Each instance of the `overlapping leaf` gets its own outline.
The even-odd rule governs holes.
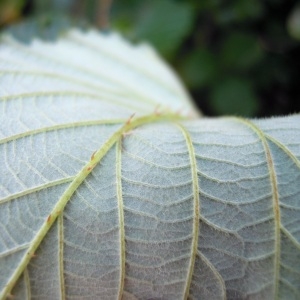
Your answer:
[[[147,46],[130,46],[116,34],[104,36],[94,31],[83,33],[72,30],[55,43],[47,43],[36,40],[30,45],[21,44],[9,36],[2,36],[0,48],[0,167],[0,298],[4,300],[10,292],[18,299],[272,299],[299,299],[300,292],[300,116],[249,121],[237,118],[209,119],[196,119],[189,116],[194,109],[187,95],[174,75]]]

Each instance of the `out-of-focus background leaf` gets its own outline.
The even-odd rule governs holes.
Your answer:
[[[218,0],[121,0],[0,0],[0,25],[2,29],[19,21],[34,17],[33,25],[25,30],[34,30],[38,24],[40,29],[39,34],[50,36],[53,26],[64,29],[72,23],[85,22],[99,27],[104,30],[117,29],[134,42],[143,40],[150,42],[173,67],[179,74],[202,111],[207,115],[217,115],[232,114],[250,117],[259,116],[282,115],[300,111],[300,2],[288,0],[230,0],[226,1]],[[22,38],[22,30],[17,33]]]

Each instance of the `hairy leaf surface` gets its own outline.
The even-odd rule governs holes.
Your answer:
[[[224,118],[212,119],[198,118],[192,103],[176,77],[148,46],[131,46],[116,34],[104,36],[93,30],[83,33],[72,29],[54,44],[35,40],[27,46],[6,35],[1,37],[0,54],[0,299],[4,299],[12,293],[16,299],[261,299],[300,299],[300,115],[264,120],[248,120],[240,118]]]

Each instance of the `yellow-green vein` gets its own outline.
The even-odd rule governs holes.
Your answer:
[[[92,126],[101,125],[115,125],[124,123],[126,121],[123,119],[113,119],[111,120],[97,120],[85,121],[69,123],[60,124],[34,129],[4,138],[0,140],[0,144],[8,143],[8,142],[19,139],[24,137],[31,136],[41,133],[52,131],[78,127]]]
[[[26,290],[26,299],[31,300],[31,292],[30,281],[29,277],[28,270],[29,269],[25,268],[23,276],[24,276],[24,282]]]
[[[300,251],[300,244],[292,235],[284,226],[281,226],[281,229],[282,231],[286,236],[299,251]]]
[[[191,137],[187,130],[181,124],[177,124],[181,131],[186,141],[187,146],[189,154],[189,157],[191,165],[191,171],[192,181],[194,205],[194,214],[193,221],[192,238],[191,253],[189,265],[188,267],[187,278],[184,289],[184,299],[188,299],[189,295],[189,292],[191,284],[194,271],[196,257],[198,250],[198,239],[199,235],[200,217],[200,205],[199,188],[197,170],[197,166],[194,148],[192,142]]]
[[[280,281],[283,284],[289,288],[294,294],[295,296],[296,294],[296,298],[289,298],[292,299],[298,299],[300,298],[300,294],[298,289],[293,286],[289,281],[284,279],[285,278],[281,278]]]
[[[124,210],[122,190],[122,176],[121,171],[122,167],[121,163],[122,147],[122,137],[120,137],[117,143],[116,148],[116,183],[117,191],[118,209],[119,213],[120,243],[120,269],[119,288],[118,299],[121,300],[123,295],[125,275],[125,233],[124,214]]]
[[[293,161],[299,170],[300,170],[300,163],[297,157],[284,145],[276,139],[267,134],[265,134],[266,138],[272,142],[279,147],[282,151],[286,153],[286,155],[290,157]],[[285,227],[281,224],[280,228],[284,233],[299,250],[300,250],[300,244],[291,234]],[[281,203],[281,207],[283,204],[284,203]]]
[[[197,254],[202,261],[206,264],[213,273],[216,278],[219,282],[221,287],[222,295],[222,299],[226,300],[226,288],[225,283],[222,277],[218,271],[210,261],[199,251],[198,250]]]
[[[299,169],[300,169],[300,162],[296,156],[284,145],[276,139],[271,136],[267,134],[265,134],[266,138],[272,142],[276,145],[292,159]]]
[[[63,81],[75,84],[79,86],[85,87],[91,89],[95,91],[99,91],[101,94],[103,91],[108,89],[102,85],[100,89],[98,85],[97,86],[88,82],[83,81],[77,78],[72,77],[65,75],[57,73],[53,73],[45,71],[37,70],[30,71],[24,70],[18,70],[0,69],[0,75],[4,74],[4,75],[8,74],[19,75],[31,75],[37,77],[35,78],[47,77],[56,79],[60,81],[60,82],[64,82]],[[113,90],[108,90],[108,92],[118,93],[117,91]]]
[[[27,243],[20,245],[13,248],[11,248],[8,250],[0,253],[0,259],[4,258],[8,256],[21,251],[29,247],[30,243]]]
[[[61,300],[65,300],[65,290],[64,271],[64,237],[63,218],[63,212],[61,212],[61,213],[58,217],[57,221],[58,231],[58,257],[59,275],[58,273],[60,288],[60,298]]]
[[[94,100],[103,100],[102,96],[109,97],[107,98],[112,97],[111,93],[106,93],[108,94],[99,91],[99,94],[98,91],[94,95],[94,93],[83,91],[77,91],[69,90],[65,90],[43,91],[24,92],[19,94],[15,94],[2,96],[0,97],[0,101],[9,101],[18,100],[26,98],[41,97],[63,96],[85,97],[90,98]],[[113,93],[119,96],[117,97],[124,97],[124,95],[120,93],[115,92]],[[114,98],[110,98],[111,101]]]
[[[276,174],[272,156],[266,137],[263,131],[251,121],[241,118],[230,118],[235,121],[236,121],[245,125],[253,131],[259,137],[262,142],[263,147],[265,152],[266,158],[267,163],[270,176],[270,180],[272,192],[272,201],[274,217],[275,231],[275,241],[274,270],[274,298],[278,300],[279,294],[280,264],[281,248],[281,221],[279,199],[278,186]]]
[[[125,108],[128,109],[141,111],[141,104],[138,99],[128,98],[124,98],[124,94],[120,93],[116,91],[109,93],[103,93],[103,91],[98,91],[94,94],[83,91],[71,91],[67,90],[59,91],[53,90],[55,91],[38,91],[4,96],[0,97],[0,101],[10,101],[29,98],[38,97],[55,97],[53,96],[62,97],[83,97],[88,98],[95,101],[99,101],[106,102],[110,104],[116,104]],[[153,103],[143,103],[143,105],[148,105],[149,107],[153,107]]]
[[[0,205],[2,204],[21,197],[40,191],[44,189],[59,185],[70,182],[76,177],[72,176],[70,177],[68,177],[60,179],[43,184],[26,190],[13,194],[4,198],[0,199]]]
[[[21,260],[18,266],[14,271],[0,294],[0,300],[4,300],[8,294],[9,294],[19,278],[30,261],[38,247],[57,218],[62,212],[73,194],[90,173],[117,141],[121,138],[124,133],[128,132],[137,127],[145,124],[162,121],[178,121],[184,119],[176,114],[171,114],[157,115],[153,114],[153,115],[146,116],[132,120],[130,119],[114,133],[111,136],[91,157],[91,159],[78,173],[74,178],[74,179],[62,195],[32,240],[30,246]]]

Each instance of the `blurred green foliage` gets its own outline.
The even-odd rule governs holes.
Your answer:
[[[208,115],[217,115],[232,114],[250,117],[257,116],[266,116],[286,114],[300,111],[300,24],[300,2],[287,0],[174,0],[125,0],[119,1],[101,0],[0,0],[0,26],[10,24],[16,20],[24,19],[35,15],[44,20],[61,20],[62,14],[77,19],[83,19],[104,29],[110,28],[117,29],[133,41],[146,41],[151,43],[179,74],[203,112]],[[52,21],[61,24],[67,25],[61,21]]]

